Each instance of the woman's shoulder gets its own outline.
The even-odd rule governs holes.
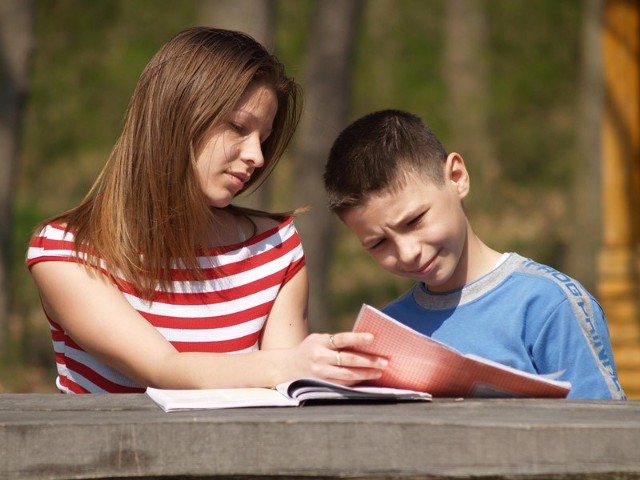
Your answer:
[[[249,215],[248,218],[254,226],[255,231],[254,235],[260,235],[271,231],[275,231],[289,226],[293,226],[293,217],[289,215],[283,215],[279,216],[273,215]]]
[[[230,211],[222,212],[208,237],[204,239],[201,245],[208,245],[217,251],[225,252],[231,250],[235,250],[240,247],[266,242],[271,243],[280,243],[286,238],[297,235],[292,216],[287,214],[275,215],[252,210],[236,209]],[[275,237],[282,237],[277,241]]]
[[[219,219],[223,222],[227,221],[231,224],[236,224],[241,243],[242,242],[271,231],[279,229],[287,225],[292,225],[294,212],[274,213],[256,209],[234,205],[230,205],[225,209],[219,212]]]
[[[30,266],[40,261],[51,260],[69,259],[71,257],[75,257],[75,238],[72,232],[63,223],[59,223],[55,222],[44,223],[36,228],[29,242],[27,253],[27,264]]]
[[[245,244],[254,244],[266,242],[269,243],[282,243],[288,241],[292,241],[299,242],[299,235],[294,223],[294,216],[263,216],[259,215],[246,217],[242,228],[243,231],[241,243]]]
[[[73,242],[74,238],[73,232],[63,223],[55,221],[46,222],[39,225],[35,228],[30,240],[30,244],[42,242],[48,240],[69,241]]]

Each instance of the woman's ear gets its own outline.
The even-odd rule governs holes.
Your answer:
[[[464,160],[460,154],[453,152],[448,155],[445,166],[446,180],[455,188],[458,195],[461,199],[465,198],[469,192],[470,188],[470,179]]]

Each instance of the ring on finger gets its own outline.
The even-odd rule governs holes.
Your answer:
[[[337,361],[336,365],[340,367],[342,364],[341,357],[341,353],[342,352],[338,351],[336,353],[336,361]]]
[[[335,337],[334,335],[330,335],[329,338],[329,342],[333,348],[333,349],[337,350],[337,347],[335,343]]]

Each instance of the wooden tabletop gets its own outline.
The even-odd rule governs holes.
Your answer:
[[[0,478],[23,479],[180,477],[201,478],[352,478],[383,479],[520,478],[640,479],[640,401],[581,401],[530,399],[488,400],[436,400],[431,403],[309,405],[296,407],[193,411],[165,413],[145,395],[0,394]]]

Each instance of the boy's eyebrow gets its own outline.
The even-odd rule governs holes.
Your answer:
[[[395,230],[402,226],[422,213],[422,207],[418,206],[408,211],[403,213],[394,223],[388,223],[388,227]]]
[[[392,230],[397,230],[409,221],[413,219],[422,213],[422,210],[420,206],[416,206],[411,210],[402,214],[401,214],[400,218],[393,223],[387,223],[387,228],[390,228]],[[383,233],[374,233],[368,236],[361,241],[361,243],[364,248],[368,248],[379,241],[385,237],[384,231]]]

